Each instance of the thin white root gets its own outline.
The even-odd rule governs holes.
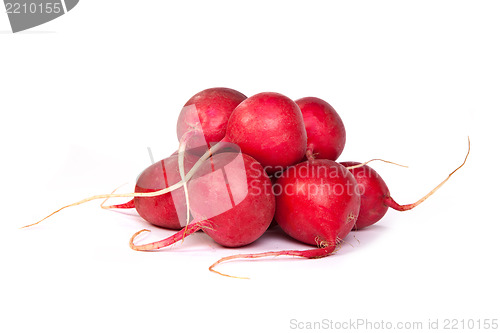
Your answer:
[[[187,132],[181,137],[180,144],[178,152],[178,159],[179,171],[183,185],[186,203],[186,227],[190,221],[190,204],[189,195],[186,178],[185,173],[184,163],[185,153],[187,142],[190,138],[192,132]]]
[[[83,204],[94,200],[118,197],[153,197],[162,195],[171,192],[184,186],[184,183],[190,180],[201,165],[210,155],[218,150],[222,146],[222,142],[220,142],[215,145],[202,156],[194,165],[189,172],[185,175],[185,181],[181,181],[164,189],[154,192],[140,193],[110,194],[96,195],[62,207],[40,220],[32,224],[21,227],[21,229],[31,227],[38,224],[57,213],[67,208]]]
[[[352,166],[346,167],[348,170],[358,168],[363,166],[371,162],[375,161],[379,161],[387,163],[396,165],[402,167],[408,168],[408,166],[403,165],[393,162],[381,159],[371,159],[371,160]]]

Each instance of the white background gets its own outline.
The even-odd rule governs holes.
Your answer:
[[[20,34],[11,34],[7,14],[0,13],[1,208],[0,277],[0,330],[7,332],[157,332],[217,330],[224,332],[293,331],[289,321],[343,321],[366,319],[375,322],[420,321],[454,319],[499,319],[499,243],[500,221],[498,215],[498,114],[500,110],[500,4],[496,1],[117,1],[81,1],[72,11],[58,19]],[[342,117],[347,130],[347,146],[339,160],[365,160],[378,157],[409,165],[409,169],[373,163],[385,180],[397,202],[411,203],[427,192],[463,161],[470,135],[472,148],[469,161],[442,189],[415,210],[403,213],[391,211],[377,225],[349,236],[338,254],[321,260],[283,259],[232,262],[219,266],[225,273],[252,277],[249,281],[226,278],[209,272],[207,266],[224,255],[270,250],[307,248],[274,231],[244,249],[222,249],[202,233],[190,237],[181,245],[156,253],[138,253],[127,247],[130,234],[149,225],[132,212],[122,213],[101,210],[97,201],[69,209],[31,229],[17,230],[65,204],[96,194],[106,193],[125,182],[130,182],[119,191],[131,190],[135,177],[150,164],[148,146],[157,161],[176,150],[175,120],[183,104],[196,92],[216,85],[234,88],[249,96],[262,91],[278,91],[293,99],[314,95],[330,102]],[[171,231],[154,228],[144,242],[170,235]]]

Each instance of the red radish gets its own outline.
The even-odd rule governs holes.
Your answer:
[[[193,217],[193,221],[178,233],[164,240],[143,245],[134,245],[134,239],[142,230],[135,234],[130,241],[130,246],[135,250],[154,250],[168,246],[201,229],[219,244],[228,247],[240,247],[251,243],[260,237],[270,225],[275,211],[275,199],[272,189],[271,181],[261,165],[254,159],[246,154],[230,152],[224,152],[215,155],[201,165],[188,184],[189,193],[192,200],[191,210]]]
[[[185,226],[188,216],[186,216],[186,201],[184,195],[180,189],[163,195],[154,197],[135,197],[134,202],[138,213],[147,221],[154,225],[171,229],[180,229]],[[142,172],[137,181],[135,189],[136,193],[154,192],[166,188],[170,185],[175,184],[181,180],[179,172],[177,156],[174,155],[152,165]],[[190,170],[197,160],[193,155],[186,154],[187,169]]]
[[[360,207],[360,197],[356,181],[352,175],[345,167],[331,160],[319,159],[303,162],[287,169],[278,180],[274,188],[277,203],[275,217],[277,222],[286,233],[295,239],[310,245],[318,245],[322,247],[335,246],[350,232],[357,218]]]
[[[153,197],[136,197],[127,203],[102,207],[106,209],[113,208],[123,209],[130,208],[135,208],[140,216],[147,221],[152,224],[160,227],[179,230],[185,226],[188,220],[187,215],[186,200],[180,188],[169,193]],[[154,192],[168,187],[169,185],[178,183],[181,179],[178,166],[178,158],[176,153],[169,157],[153,164],[144,170],[140,175],[137,180],[135,188],[135,192],[140,193]],[[190,154],[185,154],[186,162],[189,171],[199,158]]]
[[[185,134],[191,131],[195,131],[203,135],[193,137],[188,144],[187,149],[191,149],[203,147],[197,151],[202,154],[206,151],[207,144],[211,145],[223,139],[226,132],[226,128],[229,117],[236,106],[246,99],[245,95],[233,89],[218,87],[204,90],[196,94],[187,101],[180,113],[177,123],[177,136],[180,142]]]
[[[354,227],[356,229],[361,229],[371,225],[379,221],[386,213],[389,207],[399,211],[406,211],[414,208],[423,202],[441,187],[444,183],[448,181],[451,176],[465,164],[470,151],[470,140],[469,142],[469,149],[463,163],[456,169],[442,182],[430,192],[415,203],[403,205],[398,204],[391,196],[388,187],[380,175],[372,168],[366,165],[354,168],[349,168],[349,170],[354,176],[358,184],[361,195],[361,206],[358,218]],[[346,167],[350,167],[360,164],[356,162],[341,162]]]
[[[246,99],[246,96],[236,90],[227,88],[211,88],[202,91],[196,94],[187,101],[180,113],[177,124],[177,135],[180,143],[178,160],[179,172],[184,189],[185,196],[187,215],[189,215],[190,207],[190,201],[185,176],[185,172],[183,163],[185,150],[195,151],[201,156],[207,149],[224,138],[229,117],[236,106]],[[189,219],[185,221],[188,223]]]
[[[328,159],[335,161],[340,155],[344,148],[346,140],[346,133],[344,125],[340,117],[334,108],[324,100],[314,97],[305,97],[295,101],[301,110],[304,120],[307,136],[307,150],[306,155],[310,158],[313,156],[319,159]]]
[[[358,218],[354,227],[356,229],[360,229],[375,223],[381,219],[386,213],[389,207],[386,202],[390,196],[388,187],[384,181],[375,170],[367,165],[349,170],[355,177],[358,184],[361,195],[361,207]],[[354,162],[342,162],[340,163],[346,167],[354,166],[360,163]]]
[[[270,92],[263,92],[248,98],[235,108],[228,121],[226,136],[223,141],[230,142],[238,145],[243,152],[253,157],[263,165],[266,170],[271,173],[282,170],[300,161],[306,152],[307,136],[301,111],[295,102],[282,94]]]
[[[228,276],[212,269],[217,265],[224,261],[241,258],[255,258],[284,255],[297,256],[308,258],[320,258],[333,253],[337,246],[353,227],[360,209],[360,196],[354,176],[343,166],[331,160],[319,159],[300,163],[287,169],[278,179],[274,187],[274,192],[276,196],[276,209],[275,218],[280,227],[291,237],[306,244],[317,246],[319,248],[302,251],[275,251],[256,254],[243,254],[222,258],[210,267],[211,271]]]
[[[36,225],[56,213],[66,208],[82,204],[93,200],[114,197],[151,197],[164,194],[184,186],[186,181],[190,179],[201,163],[214,153],[228,146],[228,143],[234,143],[240,147],[242,152],[251,156],[261,163],[267,172],[272,173],[283,170],[301,160],[306,151],[307,139],[303,118],[300,110],[296,103],[287,97],[278,93],[264,92],[248,98],[239,104],[233,111],[227,123],[226,136],[217,144],[213,146],[211,150],[207,151],[185,176],[184,180],[160,191],[145,193],[109,194],[93,196],[65,206],[55,211],[41,220],[25,227]],[[179,158],[181,162],[184,149],[179,149]],[[200,132],[194,131],[185,133],[192,135]],[[181,140],[181,145],[185,144],[188,140]],[[185,173],[180,169],[181,178]]]

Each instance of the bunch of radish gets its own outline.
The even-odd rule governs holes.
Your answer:
[[[133,197],[131,201],[121,204],[101,207],[109,209],[136,209],[139,215],[153,225],[179,231],[164,240],[140,245],[135,242],[136,235],[148,230],[140,230],[130,240],[130,247],[141,252],[163,248],[181,240],[199,230],[203,231],[219,244],[226,247],[241,247],[252,243],[264,234],[274,220],[285,233],[300,242],[311,245],[311,250],[287,250],[250,254],[240,254],[223,258],[212,265],[210,270],[226,276],[213,268],[221,262],[237,258],[253,258],[284,255],[318,259],[332,254],[351,230],[365,228],[379,221],[390,208],[402,211],[414,208],[435,192],[465,163],[468,153],[463,163],[427,195],[413,204],[400,205],[395,202],[381,176],[364,162],[336,162],[346,144],[346,133],[344,125],[336,110],[324,100],[313,97],[302,98],[295,101],[279,93],[265,92],[248,97],[235,90],[227,88],[211,88],[198,93],[188,100],[180,112],[177,124],[179,151],[145,169],[138,178],[134,193],[97,195],[63,207],[32,226],[63,209],[97,199],[115,197]]]

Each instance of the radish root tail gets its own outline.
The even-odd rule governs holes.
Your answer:
[[[334,245],[330,245],[321,248],[317,248],[309,250],[293,250],[273,251],[255,254],[240,254],[229,256],[224,257],[212,264],[209,268],[210,272],[216,273],[222,276],[241,279],[250,279],[247,277],[240,277],[226,274],[214,269],[218,265],[224,262],[233,260],[242,259],[256,259],[266,257],[289,256],[296,257],[300,257],[308,259],[315,259],[324,257],[335,253],[338,246]]]
[[[135,233],[134,234],[129,241],[129,246],[133,249],[135,250],[136,249],[136,245],[134,243],[135,238],[141,234],[145,232],[150,232],[152,231],[147,229],[143,229]]]
[[[423,197],[417,201],[411,204],[401,205],[396,202],[391,196],[386,197],[384,202],[388,206],[396,210],[401,211],[405,211],[410,210],[414,208],[419,205],[431,196],[440,188],[450,179],[452,175],[464,166],[468,158],[470,151],[470,139],[468,136],[468,150],[464,160],[461,165],[448,175],[448,177]]]
[[[179,182],[159,191],[142,193],[110,194],[97,195],[89,197],[80,201],[64,206],[56,210],[42,219],[32,224],[21,227],[21,229],[31,227],[36,225],[47,219],[57,213],[67,208],[76,206],[95,200],[116,197],[153,197],[162,195],[183,187],[184,183],[183,180]],[[202,156],[185,176],[186,181],[192,178],[194,174],[199,168],[204,161],[208,159],[210,155],[217,151],[223,146],[223,142],[220,142],[215,145]]]
[[[351,166],[345,168],[349,169],[347,170],[358,168],[368,164],[374,161],[379,161],[390,164],[396,165],[402,167],[408,168],[408,166],[403,165],[393,162],[387,160],[379,159],[370,159],[372,160],[366,161],[366,162]]]
[[[106,209],[130,209],[135,208],[135,203],[134,199],[132,199],[126,203],[114,205],[104,206],[101,203],[101,208]]]
[[[58,209],[37,222],[21,227],[21,229],[31,227],[36,225],[47,219],[57,213],[67,208],[76,206],[95,200],[99,199],[103,199],[115,197],[151,197],[158,196],[163,194],[168,193],[181,187],[182,187],[182,182],[173,185],[165,189],[158,191],[154,192],[140,193],[114,194],[109,194],[99,195],[93,196],[71,204],[69,204]]]
[[[104,205],[108,200],[110,198],[106,198],[101,204],[100,207],[103,209],[112,209],[116,208],[120,209],[135,208],[134,198],[131,201],[121,204],[104,206]],[[118,190],[118,189],[127,184],[128,183],[124,183],[116,188],[110,193],[113,194]]]
[[[207,220],[205,221],[191,223],[187,226],[173,235],[162,240],[146,244],[140,245],[136,245],[134,241],[137,236],[142,233],[150,230],[144,229],[139,231],[134,234],[129,241],[129,245],[131,249],[138,251],[150,251],[160,249],[171,245],[183,240],[186,237],[205,227],[211,227],[211,222]]]

